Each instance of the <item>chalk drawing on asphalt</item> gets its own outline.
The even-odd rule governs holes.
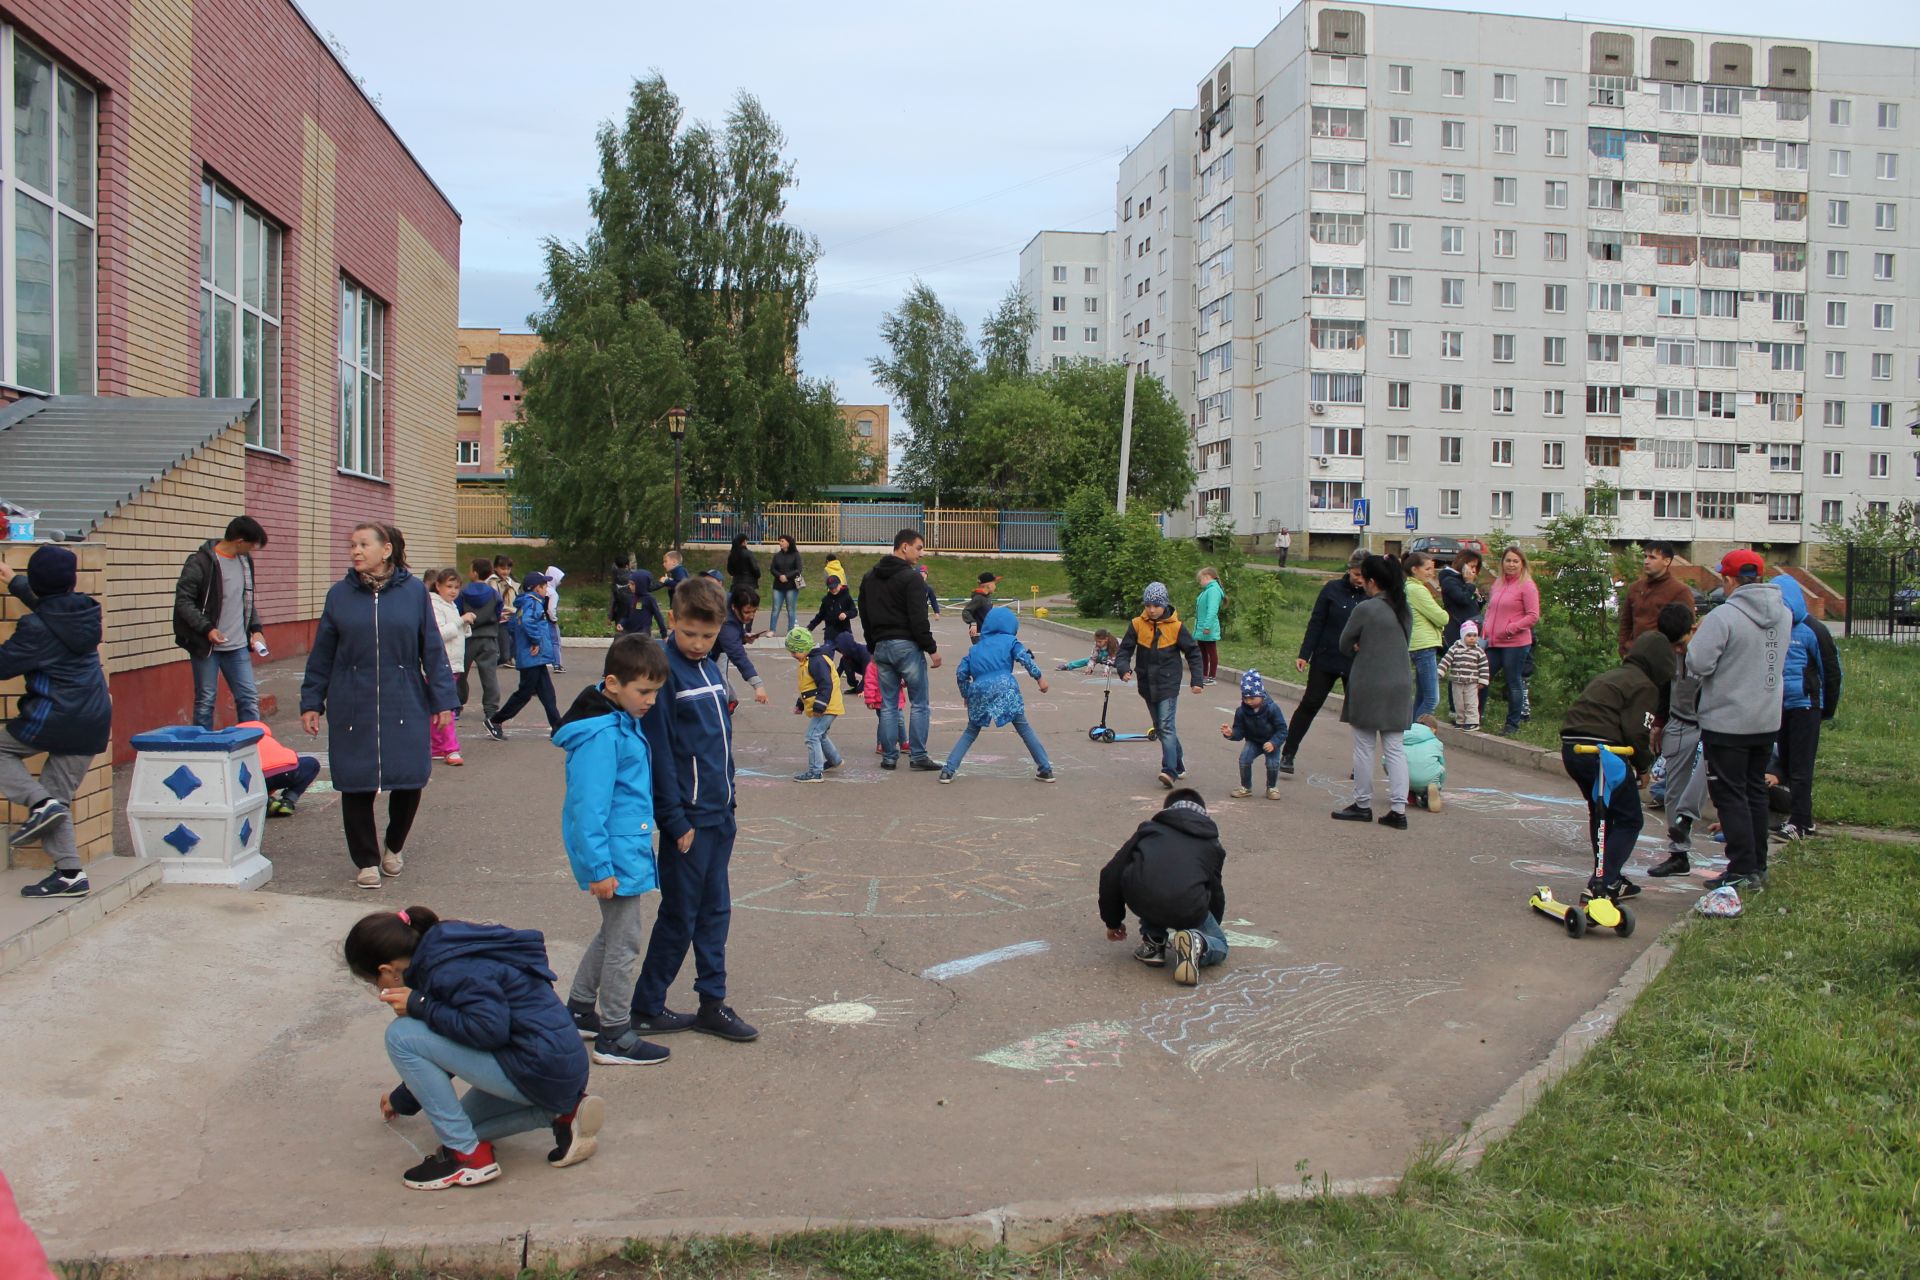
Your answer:
[[[1223,928],[1222,932],[1231,948],[1270,949],[1280,945],[1278,940],[1258,935],[1239,932],[1232,929]]]
[[[772,1003],[749,1010],[768,1026],[793,1025],[823,1026],[832,1031],[847,1028],[898,1025],[907,1019],[913,1007],[913,1001],[867,995],[845,998],[837,991],[824,999],[815,997],[795,998],[776,996],[766,998]]]
[[[1035,1034],[979,1056],[977,1060],[1008,1068],[1039,1073],[1046,1084],[1074,1083],[1081,1071],[1119,1067],[1132,1029],[1126,1022],[1084,1022]]]
[[[994,964],[1019,957],[1043,953],[1050,949],[1050,944],[1044,941],[1030,941],[1011,945],[931,966],[921,972],[921,977],[938,982],[965,975]]]

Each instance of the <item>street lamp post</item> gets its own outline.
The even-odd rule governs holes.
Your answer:
[[[673,407],[666,414],[668,431],[674,447],[674,510],[672,543],[674,551],[682,551],[681,530],[681,497],[682,447],[686,431],[687,413],[683,407]]]

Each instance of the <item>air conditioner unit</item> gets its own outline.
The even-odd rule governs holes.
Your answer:
[[[1326,469],[1330,467],[1330,460],[1328,456],[1320,455],[1315,458],[1316,465],[1322,469]]]
[[[1323,403],[1319,402],[1315,402],[1311,404],[1311,413],[1317,416],[1325,414],[1327,406]]]
[[[1795,322],[1792,327],[1794,333],[1805,334],[1808,328],[1804,322]]]

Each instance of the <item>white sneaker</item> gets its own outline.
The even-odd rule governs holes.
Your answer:
[[[380,869],[376,867],[367,867],[359,870],[356,877],[356,884],[363,889],[379,889],[382,884],[382,879]]]
[[[405,866],[403,856],[399,852],[385,851],[380,866],[380,872],[389,877],[398,877],[403,871]]]
[[[1277,787],[1269,787],[1266,792],[1268,800],[1277,800],[1281,799],[1281,790]]]
[[[1248,797],[1252,794],[1250,789],[1244,786],[1240,786],[1233,789],[1230,793],[1231,798],[1244,798]]]
[[[1444,801],[1441,787],[1437,784],[1430,784],[1425,791],[1427,811],[1436,813],[1442,810]]]

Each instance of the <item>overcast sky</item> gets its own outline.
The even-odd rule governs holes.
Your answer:
[[[585,232],[597,125],[622,112],[633,78],[658,68],[691,117],[720,123],[736,91],[753,92],[785,130],[798,178],[788,215],[823,244],[819,292],[801,346],[805,371],[833,379],[846,403],[879,399],[867,370],[880,318],[918,274],[973,325],[1016,278],[1018,251],[1039,228],[1101,230],[1111,225],[1116,162],[1173,107],[1191,102],[1195,83],[1229,47],[1257,44],[1289,5],[1226,0],[1195,6],[1115,0],[979,0],[963,5],[744,2],[673,4],[580,0],[449,5],[370,0],[299,0],[317,27],[336,38],[395,128],[463,215],[461,323],[521,330],[538,304],[539,244],[546,235],[577,241]],[[1877,0],[1823,7],[1769,0],[1612,0],[1602,21],[1821,39],[1920,44],[1920,5]],[[1432,6],[1572,17],[1563,5],[1497,0],[1475,5],[1439,2]]]

